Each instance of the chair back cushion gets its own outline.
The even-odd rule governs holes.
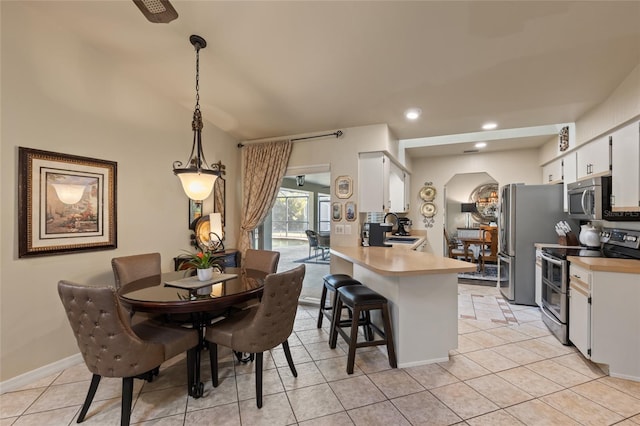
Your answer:
[[[305,272],[305,264],[301,265],[291,270],[281,273],[268,275],[265,280],[263,294],[260,304],[255,308],[255,314],[249,315],[246,326],[236,328],[231,338],[231,346],[234,350],[252,353],[256,353],[271,349],[285,341],[292,332]]]
[[[265,273],[269,274],[277,272],[278,262],[279,264],[280,252],[274,251],[248,249],[245,254],[245,258],[242,264],[244,269],[251,269],[265,272]]]
[[[140,339],[132,330],[129,324],[129,314],[119,303],[115,289],[111,287],[98,287],[86,286],[61,280],[58,284],[58,292],[75,336],[81,353],[90,372],[105,377],[129,377],[144,373],[160,365],[164,360],[164,348],[162,344],[146,342]]]
[[[159,253],[150,253],[146,254],[112,258],[112,265],[115,279],[116,289],[124,286],[131,282],[148,277],[161,275],[161,257]]]

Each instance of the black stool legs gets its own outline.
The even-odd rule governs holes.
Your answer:
[[[328,274],[323,277],[323,285],[320,302],[320,306],[317,323],[317,328],[322,328],[323,317],[327,317],[330,322],[335,314],[335,308],[337,297],[336,289],[346,285],[361,285],[361,283],[350,276],[346,274]],[[327,292],[332,290],[331,303],[327,307]]]
[[[336,315],[333,316],[330,338],[330,347],[335,349],[337,342],[337,335],[340,334],[349,346],[347,362],[347,373],[352,375],[354,367],[356,349],[360,347],[386,345],[389,363],[392,368],[397,368],[397,363],[387,299],[365,286],[344,286],[337,289],[338,296],[335,308]],[[383,338],[376,340],[370,340],[357,342],[359,325],[365,325],[374,329]],[[339,314],[343,306],[349,307],[353,312],[351,323],[347,325],[340,321]],[[371,322],[369,313],[373,310],[380,310],[383,322],[384,331]],[[349,335],[341,328],[350,326],[350,333]],[[365,324],[360,317],[364,318]]]

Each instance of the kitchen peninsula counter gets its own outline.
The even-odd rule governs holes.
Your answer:
[[[477,265],[424,252],[388,247],[331,247],[331,273],[346,273],[389,299],[397,358],[399,367],[409,367],[449,360],[449,351],[458,348],[458,320],[457,273],[475,271]]]
[[[331,253],[343,259],[368,268],[382,275],[405,276],[432,274],[472,272],[476,270],[477,265],[428,253],[411,250],[404,250],[400,248],[380,247],[362,247],[331,247]]]

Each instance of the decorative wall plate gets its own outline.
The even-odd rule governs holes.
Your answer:
[[[194,229],[196,241],[201,250],[205,250],[209,246],[210,238],[210,224],[209,215],[205,215],[200,218],[196,223],[195,230]]]
[[[434,203],[430,202],[426,202],[422,204],[421,209],[421,214],[426,217],[429,218],[434,217],[437,211],[437,207]]]
[[[424,201],[433,201],[435,197],[436,193],[436,191],[435,187],[431,186],[425,186],[423,187],[422,187],[419,193],[420,198]]]

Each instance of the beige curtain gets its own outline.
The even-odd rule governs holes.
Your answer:
[[[291,154],[292,142],[287,140],[273,142],[252,144],[243,147],[243,196],[242,205],[239,250],[243,256],[247,249],[251,248],[251,232],[261,224],[269,213],[274,203]]]

